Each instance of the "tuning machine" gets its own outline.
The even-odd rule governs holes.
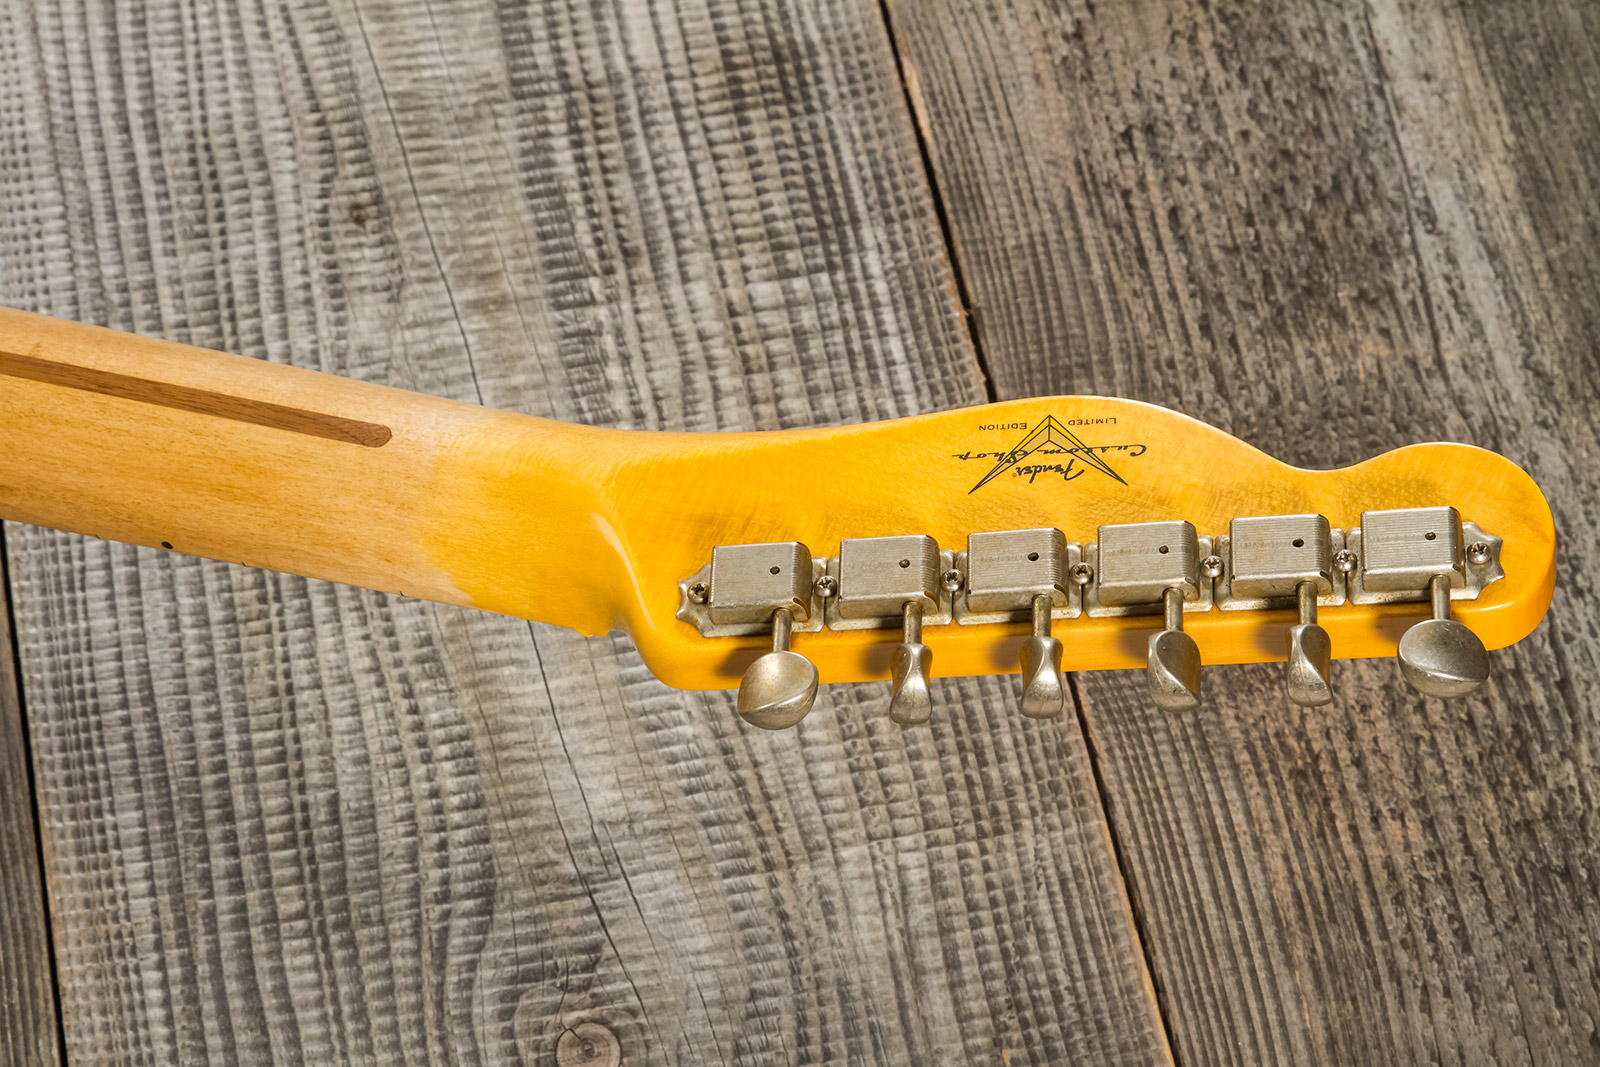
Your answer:
[[[1077,588],[1068,571],[1079,562],[1079,546],[1068,544],[1059,528],[1029,529],[969,534],[965,557],[966,581],[957,620],[963,625],[1003,621],[1028,621],[1032,632],[1024,641],[1020,658],[1023,681],[1022,711],[1031,718],[1053,718],[1061,713],[1065,705],[1065,692],[1060,672],[1063,650],[1060,641],[1052,636],[1052,619],[1079,616]]]
[[[1198,537],[1194,525],[1182,520],[1103,525],[1098,528],[1098,541],[1085,549],[1086,561],[1092,569],[1092,579],[1084,591],[1085,612],[1092,617],[1161,613],[1164,627],[1148,639],[1147,678],[1153,700],[1165,710],[1188,711],[1200,706],[1200,653],[1194,638],[1183,631],[1183,612],[1209,610],[1212,600],[1212,584],[1200,576],[1200,559],[1211,551],[1211,537]]]
[[[1426,507],[1363,512],[1361,526],[1348,534],[1352,550],[1360,560],[1350,578],[1353,603],[1427,601],[1433,616],[1410,627],[1399,642],[1398,659],[1405,681],[1424,694],[1448,699],[1473,691],[1488,678],[1489,664],[1484,644],[1469,628],[1450,618],[1450,600],[1474,598],[1483,586],[1503,575],[1498,558],[1501,541],[1462,521],[1454,507]]]
[[[715,547],[711,561],[680,583],[678,617],[709,638],[771,634],[772,648],[753,662],[740,681],[739,710],[753,724],[777,729],[798,723],[814,701],[819,673],[789,645],[793,634],[809,630],[898,629],[888,665],[894,685],[890,716],[901,725],[928,721],[932,651],[923,641],[923,627],[956,622],[962,627],[995,624],[1014,635],[1017,622],[1029,625],[1020,649],[1024,714],[1049,719],[1064,710],[1063,646],[1053,629],[1058,619],[1159,615],[1163,625],[1147,639],[1147,679],[1157,705],[1184,711],[1200,705],[1201,650],[1185,626],[1185,614],[1211,609],[1296,612],[1287,630],[1287,689],[1290,700],[1310,708],[1330,702],[1331,639],[1318,620],[1319,607],[1429,602],[1434,616],[1411,627],[1399,642],[1400,669],[1410,684],[1428,695],[1458,696],[1480,685],[1489,671],[1483,641],[1450,616],[1450,600],[1472,600],[1505,575],[1500,563],[1501,541],[1444,506],[1366,511],[1360,527],[1340,531],[1315,513],[1237,517],[1213,540],[1182,520],[1103,525],[1087,547],[1071,542],[1055,527],[968,533],[964,551],[952,554],[927,535],[845,538],[833,559],[815,558],[797,541]],[[836,671],[842,650],[859,657],[846,672],[875,661],[868,642],[828,637],[812,647]],[[1080,661],[1093,661],[1116,626],[1079,627],[1092,644]],[[971,669],[975,634],[946,633],[961,650],[960,668]],[[1245,627],[1223,625],[1209,631],[1218,641],[1235,639]],[[1341,634],[1360,634],[1346,617]]]
[[[842,539],[839,555],[829,562],[829,574],[836,579],[836,594],[828,602],[825,615],[830,629],[874,628],[899,625],[903,637],[891,654],[892,695],[890,718],[903,726],[927,722],[932,710],[928,685],[933,653],[922,641],[922,626],[950,622],[950,607],[943,602],[941,576],[952,565],[951,553],[941,551],[933,537],[918,535]]]
[[[1227,536],[1217,539],[1217,553],[1224,567],[1217,580],[1216,599],[1220,610],[1258,610],[1295,607],[1299,621],[1288,629],[1286,690],[1293,703],[1308,707],[1322,706],[1333,700],[1330,680],[1331,642],[1327,631],[1316,622],[1318,605],[1335,606],[1344,602],[1343,578],[1334,565],[1335,553],[1343,548],[1343,533],[1331,529],[1328,520],[1318,513],[1234,518]]]
[[[817,565],[806,546],[798,541],[720,546],[714,547],[705,599],[706,616],[713,625],[758,631],[769,625],[773,647],[750,664],[740,681],[737,704],[740,715],[751,724],[768,729],[783,729],[798,724],[811,709],[817,692],[818,672],[811,662],[788,647],[797,622],[821,622],[815,601]]]

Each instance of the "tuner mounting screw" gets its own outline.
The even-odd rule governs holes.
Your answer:
[[[703,605],[707,603],[709,594],[706,582],[697,582],[689,586],[687,593],[688,599],[693,603],[699,605]]]
[[[1341,549],[1333,557],[1334,566],[1340,573],[1348,574],[1356,570],[1358,559],[1354,552],[1348,549]]]
[[[1200,561],[1199,568],[1200,574],[1208,579],[1217,579],[1223,574],[1224,566],[1223,561],[1220,556],[1212,554],[1205,557]]]
[[[961,571],[956,568],[951,568],[942,574],[941,581],[944,588],[951,593],[956,593],[963,587],[965,580]]]
[[[1094,569],[1088,562],[1079,562],[1072,565],[1069,569],[1069,576],[1078,586],[1086,586],[1094,579]]]
[[[1468,546],[1465,553],[1469,562],[1476,566],[1482,566],[1490,562],[1492,554],[1491,547],[1485,542],[1480,541],[1472,543]]]
[[[823,599],[829,599],[835,597],[838,591],[838,579],[831,575],[822,575],[817,578],[814,584],[816,595]]]

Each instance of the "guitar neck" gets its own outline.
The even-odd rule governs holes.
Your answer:
[[[603,486],[641,435],[562,424],[305,370],[0,308],[0,518],[448,603],[481,607],[595,633],[617,625],[619,608],[608,594],[624,567],[597,516],[602,500],[584,487]],[[517,572],[524,560],[585,559],[576,582],[593,581],[594,590],[562,588]]]
[[[749,434],[639,433],[568,425],[132,335],[0,309],[0,518],[559,624],[586,634],[626,629],[658,678],[686,689],[734,685],[754,656],[799,634],[823,681],[884,677],[892,663],[883,628],[937,627],[941,674],[980,674],[1042,663],[1015,655],[1057,616],[1071,633],[1059,650],[1065,670],[1136,666],[1154,624],[1197,678],[1198,662],[1250,662],[1272,657],[1298,616],[1316,620],[1322,657],[1390,655],[1427,604],[1443,625],[1452,611],[1493,648],[1528,634],[1550,602],[1555,540],[1548,507],[1533,480],[1506,458],[1454,443],[1411,445],[1338,471],[1292,469],[1218,430],[1171,411],[1103,396],[1034,398],[856,426]],[[885,554],[882,575],[846,566],[846,547]],[[1265,562],[1234,558],[1233,535],[1250,532]],[[1376,522],[1370,556],[1356,541],[1368,520]],[[777,659],[776,679],[794,669],[799,653]],[[927,614],[916,626],[900,617],[908,603]]]

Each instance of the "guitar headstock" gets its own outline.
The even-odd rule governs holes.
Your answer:
[[[929,676],[1022,672],[1025,713],[1048,717],[1063,708],[1061,671],[1146,667],[1156,703],[1174,710],[1198,705],[1200,665],[1288,660],[1288,696],[1305,705],[1327,702],[1329,658],[1400,655],[1405,676],[1426,693],[1445,696],[1470,690],[1488,673],[1486,652],[1530,633],[1549,605],[1554,575],[1554,536],[1549,509],[1534,482],[1509,459],[1454,443],[1409,445],[1341,470],[1292,468],[1214,428],[1169,410],[1119,399],[1056,396],[858,426],[760,434],[629,434],[625,449],[596,438],[594,522],[614,557],[612,579],[588,582],[574,597],[609,602],[610,619],[630,630],[655,674],[681,688],[741,687],[740,709],[752,723],[789,726],[809,709],[817,683],[894,678],[894,718],[911,723],[927,717]]]
[[[1416,687],[1442,697],[1470,690],[1488,674],[1486,651],[1526,636],[1548,608],[1555,574],[1551,513],[1535,483],[1510,460],[1465,444],[1413,444],[1341,470],[1298,470],[1185,415],[1133,401],[1087,396],[1028,399],[873,424],[771,433],[638,433],[565,424],[0,309],[5,411],[0,423],[0,517],[472,607],[597,633],[625,628],[659,678],[681,688],[741,687],[740,710],[764,727],[798,722],[821,682],[894,678],[894,718],[911,723],[927,717],[929,676],[1022,672],[1024,713],[1044,718],[1063,709],[1061,671],[1146,667],[1156,703],[1177,710],[1198,704],[1201,665],[1288,659],[1289,697],[1305,705],[1329,700],[1329,659],[1395,654]]]

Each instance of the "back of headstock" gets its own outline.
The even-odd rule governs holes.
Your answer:
[[[1504,647],[1532,630],[1548,605],[1553,582],[1554,536],[1548,507],[1532,479],[1505,458],[1467,445],[1425,444],[1398,449],[1347,469],[1314,472],[1290,467],[1213,428],[1163,408],[1108,398],[1058,396],[855,427],[765,434],[657,435],[616,470],[605,490],[617,549],[630,576],[620,607],[653,671],[685,689],[741,685],[740,708],[758,726],[791,726],[809,709],[817,683],[893,677],[897,721],[918,722],[928,715],[927,676],[1022,672],[1024,712],[1043,718],[1063,708],[1060,671],[1146,667],[1155,701],[1173,710],[1198,706],[1200,664],[1289,660],[1289,697],[1308,706],[1329,700],[1328,659],[1400,654],[1404,675],[1426,694],[1447,696],[1470,690],[1487,675],[1486,648]]]
[[[1544,615],[1554,583],[1554,536],[1549,509],[1534,482],[1508,459],[1461,444],[1412,445],[1337,471],[1293,469],[1209,426],[1149,404],[1097,397],[1038,398],[853,427],[750,434],[637,433],[564,424],[0,308],[0,518],[509,614],[593,633],[626,628],[659,678],[684,689],[741,686],[741,709],[759,725],[788,725],[809,709],[816,683],[893,677],[895,718],[912,723],[928,715],[927,677],[1022,671],[1027,714],[1047,717],[1063,708],[1060,671],[1147,667],[1156,702],[1177,709],[1198,703],[1200,665],[1290,659],[1290,697],[1308,705],[1328,699],[1328,660],[1399,653],[1408,679],[1435,696],[1467,691],[1487,674],[1486,650],[1521,639]]]

